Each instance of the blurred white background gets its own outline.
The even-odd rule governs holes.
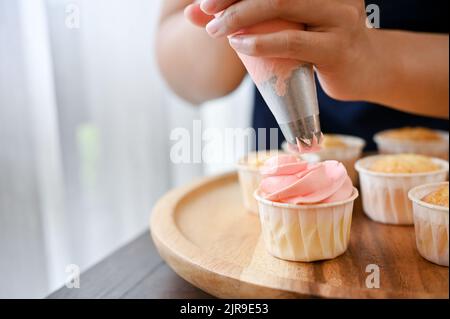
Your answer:
[[[251,84],[248,80],[231,96],[200,107],[188,105],[171,95],[161,79],[154,61],[154,36],[159,9],[159,0],[0,0],[0,298],[43,297],[65,283],[67,264],[77,264],[84,270],[147,229],[149,215],[156,200],[169,189],[205,174],[213,174],[233,168],[231,164],[199,165],[174,165],[169,162],[170,132],[175,127],[191,128],[193,119],[202,119],[205,127],[246,127],[250,124]],[[225,147],[218,142],[217,149]]]

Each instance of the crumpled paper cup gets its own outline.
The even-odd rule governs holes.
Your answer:
[[[384,155],[377,155],[364,158],[358,161],[355,165],[360,177],[360,186],[364,213],[373,220],[381,223],[399,225],[412,225],[414,222],[412,204],[408,197],[408,192],[413,188],[419,185],[436,182],[442,182],[446,180],[449,168],[449,162],[434,157],[432,160],[442,168],[438,170],[430,172],[422,173],[402,174],[374,172],[368,169],[374,162]]]
[[[423,185],[413,188],[409,193],[409,197],[413,203],[414,221],[416,237],[416,242],[417,248],[421,256],[432,262],[442,266],[449,266],[449,208],[427,203],[421,200],[427,195],[446,185],[448,188],[449,182],[437,183]]]
[[[354,188],[353,195],[347,200],[341,202],[309,205],[294,205],[269,201],[261,197],[258,189],[254,194],[259,206],[259,212],[263,239],[268,252],[275,257],[289,261],[310,262],[335,258],[344,253],[347,249],[349,243],[354,201],[358,196],[358,190]]]

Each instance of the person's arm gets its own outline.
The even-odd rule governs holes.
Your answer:
[[[407,112],[438,117],[449,117],[449,40],[448,35],[441,35],[396,31],[373,30],[370,37],[376,50],[373,58],[374,67],[381,68],[374,75],[375,80],[373,85],[369,86],[365,92],[366,100],[390,106]]]
[[[230,35],[230,43],[237,52],[249,55],[295,59],[311,63],[315,65],[322,86],[328,95],[338,100],[363,100],[381,104],[403,111],[424,115],[448,118],[449,114],[449,61],[448,35],[439,35],[420,33],[367,29],[364,0],[317,0],[313,1],[297,0],[203,0],[201,6],[206,13],[213,14],[224,11],[221,15],[207,24],[206,29],[213,38],[220,39]],[[236,32],[259,23],[273,19],[283,19],[307,25],[307,30],[286,30],[270,34],[260,34],[256,35],[240,34],[233,36]]]
[[[216,40],[210,38],[204,29],[193,25],[184,17],[184,9],[191,4],[193,0],[164,0],[157,37],[156,47],[158,63],[162,74],[172,89],[181,97],[190,102],[198,104],[207,100],[223,96],[234,90],[241,82],[245,74],[245,69],[226,39]],[[191,19],[197,19],[197,24],[206,23],[210,18],[198,14],[198,6],[190,6],[186,13]]]

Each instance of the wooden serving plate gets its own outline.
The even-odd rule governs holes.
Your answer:
[[[345,254],[333,260],[321,262],[307,263],[288,262],[274,258],[266,252],[260,233],[260,226],[258,217],[247,212],[242,204],[240,191],[236,174],[232,173],[216,177],[207,178],[187,186],[172,191],[162,198],[155,207],[151,217],[151,234],[161,256],[180,276],[201,289],[215,296],[223,298],[291,298],[314,297],[343,298],[449,298],[448,268],[432,264],[421,257],[416,250],[414,230],[412,227],[382,225],[369,220],[362,211],[360,199],[355,204],[350,245]],[[380,288],[366,288],[366,280],[370,273],[366,273],[366,267],[371,264],[378,265],[380,270]]]

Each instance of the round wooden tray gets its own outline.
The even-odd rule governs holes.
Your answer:
[[[242,204],[240,191],[236,174],[232,173],[199,181],[187,186],[172,191],[163,197],[155,207],[151,217],[151,231],[153,239],[161,256],[180,276],[201,289],[215,296],[223,298],[291,298],[314,297],[347,298],[449,298],[448,268],[435,265],[422,258],[417,252],[413,227],[389,226],[372,222],[363,213],[359,199],[355,204],[350,245],[345,254],[333,260],[321,262],[307,263],[288,262],[274,258],[265,251],[261,236],[258,217],[247,212]],[[372,264],[378,265],[380,270],[380,288],[366,288],[366,279],[371,274],[366,272],[366,267]]]

